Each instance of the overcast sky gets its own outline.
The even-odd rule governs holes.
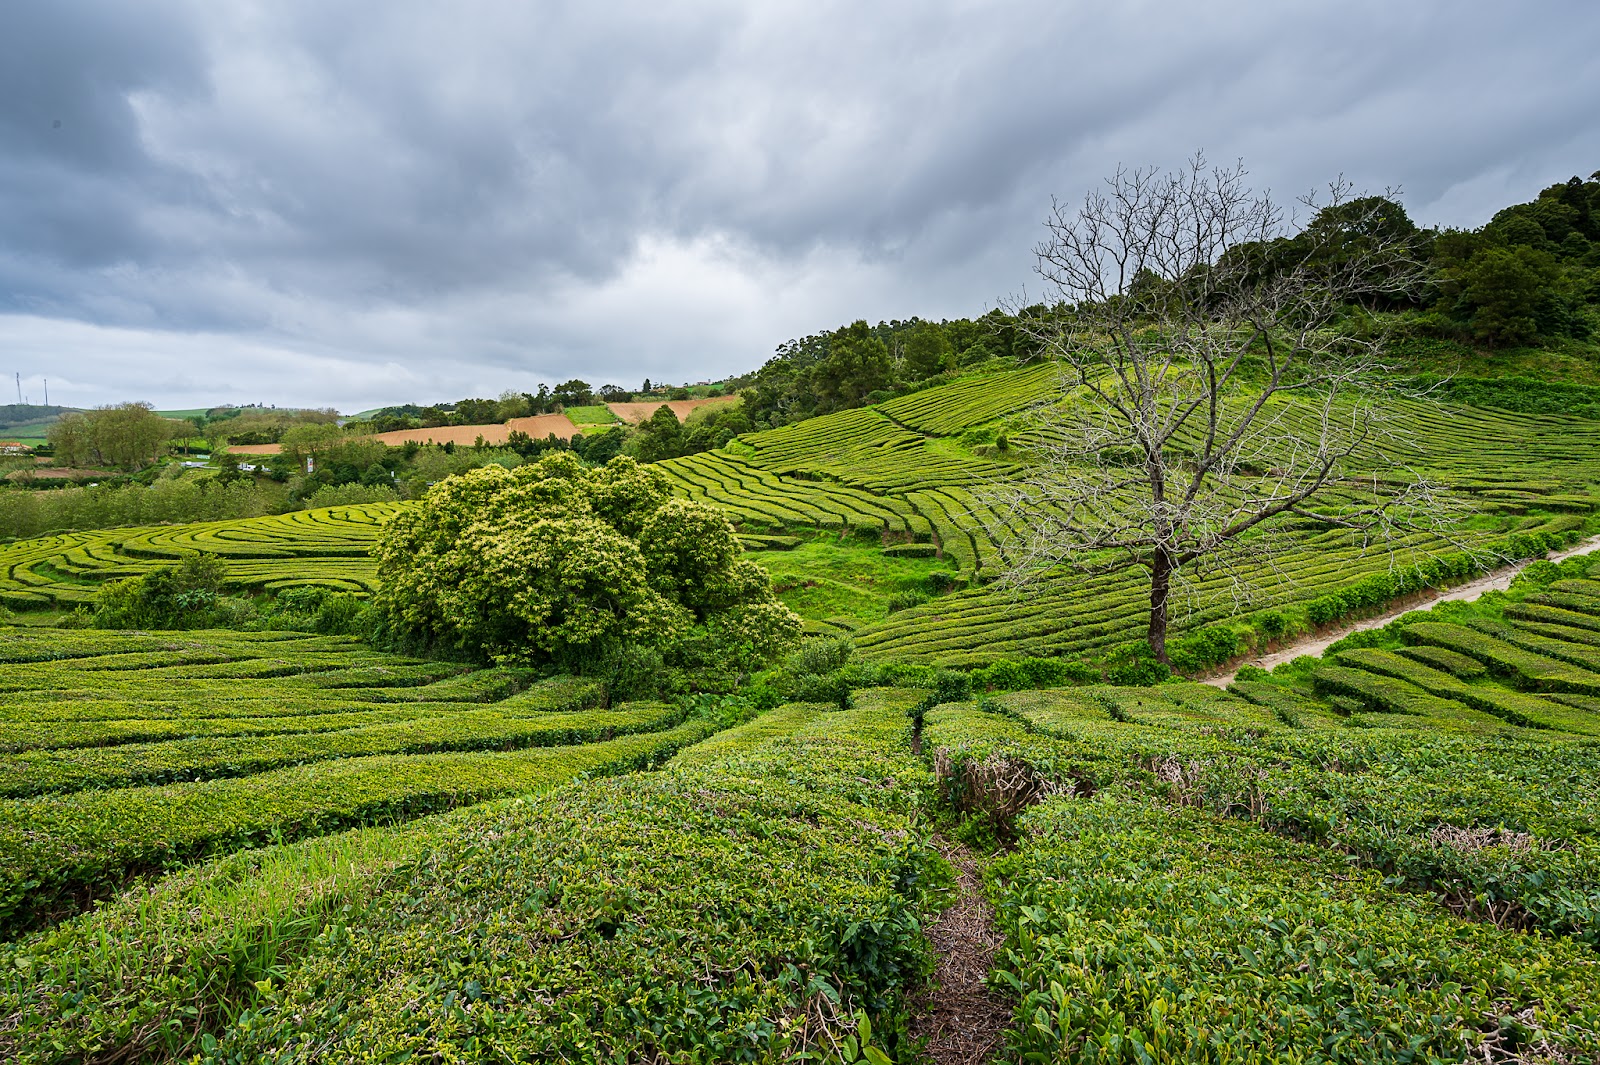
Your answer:
[[[1600,169],[1600,5],[1588,0],[1348,2],[913,2],[541,3],[488,0],[262,0],[9,0],[0,9],[0,364],[31,398],[84,406],[138,398],[168,409],[241,401],[359,408],[496,393],[579,376],[595,384],[710,379],[756,367],[784,340],[856,320],[976,315],[1030,285],[1033,248],[1052,195],[1075,200],[1120,163],[1174,165],[1198,147],[1219,162],[1242,157],[1257,182],[1289,198],[1342,172],[1364,188],[1399,187],[1419,223],[1473,226],[1553,182]]]

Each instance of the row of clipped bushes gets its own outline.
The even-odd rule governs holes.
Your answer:
[[[680,706],[630,703],[614,709],[521,713],[500,709],[469,709],[347,729],[266,736],[223,737],[213,736],[168,742],[29,752],[0,757],[0,797],[12,798],[100,789],[242,777],[287,766],[382,755],[423,754],[451,751],[506,751],[537,747],[557,747],[599,742],[624,735],[663,731],[680,723],[684,715]]]
[[[622,771],[657,760],[710,733],[704,721],[691,720],[673,729],[578,746],[512,751],[353,758],[280,769],[241,778],[76,793],[0,803],[0,930],[48,911],[68,895],[88,896],[118,885],[134,873],[273,841],[323,834],[343,827],[398,821],[499,796],[538,790],[581,774]]]
[[[458,1060],[620,1061],[640,1056],[661,1061],[907,1060],[906,996],[932,969],[924,928],[949,878],[919,821],[928,770],[910,751],[909,692],[863,693],[860,708],[845,713],[795,705],[723,732],[658,773],[578,781],[560,789],[379,832],[353,833],[269,849],[177,874],[175,880],[0,950],[0,1058],[36,1065],[100,1056],[223,1062]],[[261,881],[295,884],[306,899],[286,914],[254,894]]]

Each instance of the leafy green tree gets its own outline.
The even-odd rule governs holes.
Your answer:
[[[588,383],[578,379],[573,379],[556,386],[551,395],[551,401],[566,407],[593,405],[594,395],[591,387]]]
[[[663,404],[646,420],[639,425],[635,434],[629,442],[629,451],[641,462],[653,462],[685,455],[685,443],[683,427],[677,416],[668,405]]]
[[[628,431],[620,426],[587,434],[575,434],[570,443],[571,449],[592,466],[602,466],[621,453],[628,438]]]
[[[72,466],[98,466],[137,470],[150,465],[167,452],[177,423],[155,414],[149,403],[125,403],[82,412],[70,412],[62,415],[46,433],[59,464]]]
[[[1549,289],[1557,280],[1558,272],[1551,256],[1526,245],[1509,247],[1487,247],[1454,273],[1453,280],[1459,291],[1459,307],[1468,312],[1474,334],[1479,340],[1494,346],[1532,345],[1538,338],[1540,305]]]
[[[452,420],[455,424],[470,425],[497,423],[500,419],[500,406],[499,401],[481,398],[469,398],[457,402]]]
[[[868,394],[888,388],[892,382],[893,362],[887,345],[874,334],[863,319],[830,335],[828,356],[817,367],[811,378],[819,400],[819,409],[832,410],[859,405]]]
[[[287,457],[295,466],[303,468],[306,457],[321,460],[345,441],[345,431],[336,424],[315,424],[298,426],[285,430],[280,438],[281,454]]]
[[[691,413],[684,426],[684,454],[695,454],[722,447],[738,436],[751,431],[752,427],[743,402],[728,405],[703,407]]]
[[[651,649],[684,664],[688,649],[714,647],[722,657],[763,658],[799,636],[799,621],[776,601],[764,570],[738,557],[739,545],[725,517],[705,504],[669,500],[666,478],[624,456],[591,470],[569,452],[557,452],[511,472],[492,465],[443,481],[428,492],[420,506],[395,517],[377,551],[381,584],[373,605],[391,632],[503,663],[552,664],[565,669],[593,671],[627,647]]]
[[[955,352],[943,329],[931,322],[919,322],[910,329],[905,339],[903,350],[903,358],[907,377],[914,380],[920,380],[955,367]]]

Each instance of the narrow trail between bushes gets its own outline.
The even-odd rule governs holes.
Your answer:
[[[911,1035],[925,1039],[927,1058],[938,1065],[970,1065],[990,1061],[1001,1047],[1003,1032],[1012,1019],[1007,1001],[990,990],[985,981],[1003,941],[988,900],[983,896],[980,862],[968,849],[940,840],[944,855],[959,872],[958,898],[926,932],[938,955],[938,967],[928,988],[911,1002]]]
[[[1381,627],[1410,611],[1430,608],[1438,603],[1475,600],[1487,592],[1508,590],[1513,578],[1537,558],[1523,562],[1506,566],[1474,579],[1442,591],[1426,592],[1404,598],[1381,614],[1346,625],[1313,633],[1266,654],[1235,663],[1224,673],[1198,679],[1207,684],[1224,688],[1233,682],[1239,670],[1247,665],[1270,670],[1303,655],[1320,656],[1334,643],[1354,633]],[[1600,536],[1595,536],[1563,551],[1549,555],[1547,560],[1555,562],[1600,550]]]

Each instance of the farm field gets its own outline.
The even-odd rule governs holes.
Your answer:
[[[1305,690],[1276,705],[1188,682],[1145,688],[1101,686],[992,695],[934,706],[920,689],[861,689],[852,708],[793,703],[711,736],[662,729],[627,741],[679,752],[661,770],[562,784],[547,775],[530,795],[378,826],[317,834],[183,865],[94,909],[0,943],[0,1049],[21,1062],[71,1061],[86,1051],[214,1061],[381,1059],[412,1048],[560,1061],[623,1049],[724,1054],[746,1045],[778,1058],[862,1035],[890,1060],[915,1060],[899,1011],[932,966],[919,932],[949,901],[949,872],[933,843],[936,806],[968,816],[966,833],[998,832],[1012,844],[981,857],[1003,941],[994,991],[1012,1020],[1005,1058],[1137,1037],[1179,1060],[1200,1044],[1249,1049],[1333,1045],[1341,1061],[1466,1060],[1518,1037],[1579,1060],[1596,1052],[1600,970],[1591,917],[1600,900],[1600,854],[1593,849],[1600,748],[1583,734],[1441,712],[1383,719]],[[406,689],[505,683],[470,672]],[[561,749],[565,758],[596,757],[604,741]],[[414,1003],[417,981],[438,982],[441,994]],[[836,1005],[817,1013],[818,979]],[[30,656],[78,650],[37,644]],[[542,693],[537,685],[491,706]]]
[[[675,401],[614,403],[577,407],[560,414],[544,414],[510,419],[505,422],[416,429],[404,429],[375,434],[371,438],[393,447],[409,442],[473,446],[480,438],[485,445],[504,445],[513,431],[520,431],[536,439],[543,439],[553,434],[560,439],[569,440],[578,433],[601,431],[620,422],[637,423],[645,420],[661,406],[669,406],[681,421],[696,409],[736,402],[737,396]],[[279,444],[231,445],[228,451],[240,455],[273,455],[282,451]]]
[[[1558,657],[1535,663],[1511,642],[1534,635],[1524,618],[1581,592],[1587,559],[1504,609],[1505,623],[1489,621],[1497,606],[1456,607],[1457,626],[1417,614],[1320,662],[1308,659],[1224,691],[1184,682],[1140,689],[1100,686],[993,696],[928,709],[921,736],[944,800],[1010,844],[987,859],[986,880],[1004,942],[995,959],[1013,1021],[1007,1047],[1019,1060],[1058,1060],[1087,1045],[1116,1050],[1134,1040],[1157,1060],[1190,1060],[1204,1052],[1270,1060],[1320,1046],[1335,1061],[1491,1060],[1507,1042],[1538,1050],[1535,1060],[1592,1060],[1599,1051],[1600,850],[1595,847],[1600,777],[1600,701],[1575,695],[1600,677]],[[1588,661],[1582,637],[1545,638],[1544,652]],[[1600,598],[1576,614],[1600,621]],[[1498,645],[1455,630],[1498,633]]]
[[[669,407],[681,422],[687,419],[692,412],[703,407],[715,407],[739,401],[737,396],[723,396],[681,400],[660,400],[608,403],[604,405],[613,417],[624,422],[636,424],[649,418],[663,405]]]
[[[814,593],[788,599],[817,632],[849,632],[867,656],[969,666],[1018,655],[1094,655],[1138,637],[1144,610],[1138,579],[1130,575],[1052,580],[1030,591],[1026,612],[1013,597],[986,586],[1006,562],[1003,526],[972,494],[972,487],[1019,470],[1017,454],[999,451],[994,442],[1005,432],[1020,446],[1028,440],[1027,410],[1058,395],[1055,368],[1043,365],[943,385],[891,401],[741,438],[723,450],[660,463],[679,493],[720,506],[739,519],[756,545],[763,529],[778,535],[798,529],[831,529],[846,537],[875,536],[889,552],[932,552],[958,579],[937,578],[923,587],[930,601],[887,612],[881,595],[855,611],[834,611],[829,597]],[[1600,503],[1600,423],[1578,418],[1531,417],[1409,400],[1395,414],[1404,431],[1392,442],[1417,469],[1439,480],[1480,517],[1452,542],[1420,535],[1395,546],[1401,570],[1462,549],[1518,554],[1508,543],[1519,534],[1572,535]],[[1291,609],[1392,572],[1390,554],[1336,530],[1306,523],[1292,551],[1250,587],[1245,613]],[[1197,629],[1236,612],[1235,589],[1226,574],[1198,581],[1178,627]],[[774,568],[791,569],[774,554],[756,555]]]
[[[603,686],[571,678],[537,679],[526,670],[480,669],[379,653],[350,638],[288,633],[201,632],[162,634],[7,630],[0,656],[0,777],[0,928],[19,928],[70,911],[138,874],[267,842],[314,836],[356,825],[393,822],[505,794],[520,794],[585,773],[615,771],[658,759],[706,733],[679,708],[653,702],[605,707]]]
[[[569,440],[579,432],[577,425],[564,414],[545,414],[511,419],[503,423],[397,430],[374,434],[371,438],[392,447],[411,442],[473,446],[480,438],[487,445],[504,445],[512,431],[523,432],[534,438],[543,439],[552,434],[563,440]],[[282,451],[279,444],[230,445],[229,452],[240,455],[273,455]]]
[[[0,1060],[14,1061],[741,1060],[919,1061],[918,1015],[938,959],[928,931],[958,896],[993,908],[990,995],[1006,1025],[1001,1060],[1200,1060],[1281,1060],[1316,1046],[1333,1062],[1600,1059],[1600,558],[1534,564],[1503,594],[1411,614],[1269,673],[1245,669],[1227,690],[1188,681],[1059,687],[1063,661],[1107,668],[1141,633],[1147,606],[1139,577],[1051,578],[1019,599],[995,585],[1007,539],[976,491],[1024,468],[1031,406],[1054,398],[1054,369],[1035,365],[743,437],[722,450],[658,463],[678,496],[715,503],[736,519],[742,544],[813,634],[852,638],[844,685],[765,697],[691,695],[668,702],[613,700],[601,680],[394,655],[350,638],[281,631],[114,632],[0,624]],[[1406,456],[1477,513],[1453,539],[1418,534],[1380,548],[1312,518],[1295,519],[1288,551],[1239,598],[1225,574],[1199,578],[1175,627],[1178,638],[1275,617],[1285,632],[1324,625],[1592,535],[1600,487],[1600,422],[1419,403],[1404,407]],[[0,603],[27,620],[90,604],[100,587],[204,552],[221,558],[230,590],[322,587],[366,597],[377,587],[371,548],[401,504],[368,504],[230,521],[78,532],[0,545]],[[977,872],[958,887],[953,860]]]
[[[678,495],[718,505],[737,521],[752,557],[782,576],[782,596],[815,633],[851,634],[864,655],[965,667],[1025,655],[1096,657],[1138,638],[1144,607],[1137,576],[1050,579],[1031,591],[1024,617],[1018,600],[988,584],[1006,562],[1004,528],[972,493],[986,479],[1014,475],[1029,432],[1026,411],[1058,394],[1054,367],[1040,365],[951,383],[891,401],[740,438],[725,449],[658,463]],[[1406,429],[1393,443],[1416,468],[1435,477],[1478,516],[1452,539],[1420,534],[1393,545],[1367,545],[1350,534],[1304,521],[1288,554],[1246,588],[1245,615],[1305,612],[1309,603],[1391,578],[1397,582],[1384,601],[1422,584],[1466,576],[1425,572],[1439,556],[1478,551],[1473,567],[1552,546],[1577,535],[1600,502],[1600,422],[1407,401],[1396,416]],[[375,579],[366,553],[395,504],[374,504],[194,526],[76,533],[0,546],[0,603],[15,609],[69,607],[88,602],[102,581],[140,574],[198,549],[224,557],[232,587],[269,590],[307,583],[365,595]],[[1239,588],[1226,573],[1196,580],[1174,627],[1191,632],[1237,613]],[[865,580],[840,581],[836,570],[842,553]],[[1005,453],[993,443],[1003,432],[1019,443]],[[809,541],[826,541],[794,557],[788,550]]]
[[[200,552],[215,554],[226,562],[230,587],[272,590],[290,586],[318,586],[366,595],[373,588],[375,569],[369,554],[383,521],[395,511],[396,504],[368,504],[294,512],[268,517],[63,534],[0,545],[0,604],[14,610],[73,607],[91,602],[97,589],[106,581],[140,575]]]

